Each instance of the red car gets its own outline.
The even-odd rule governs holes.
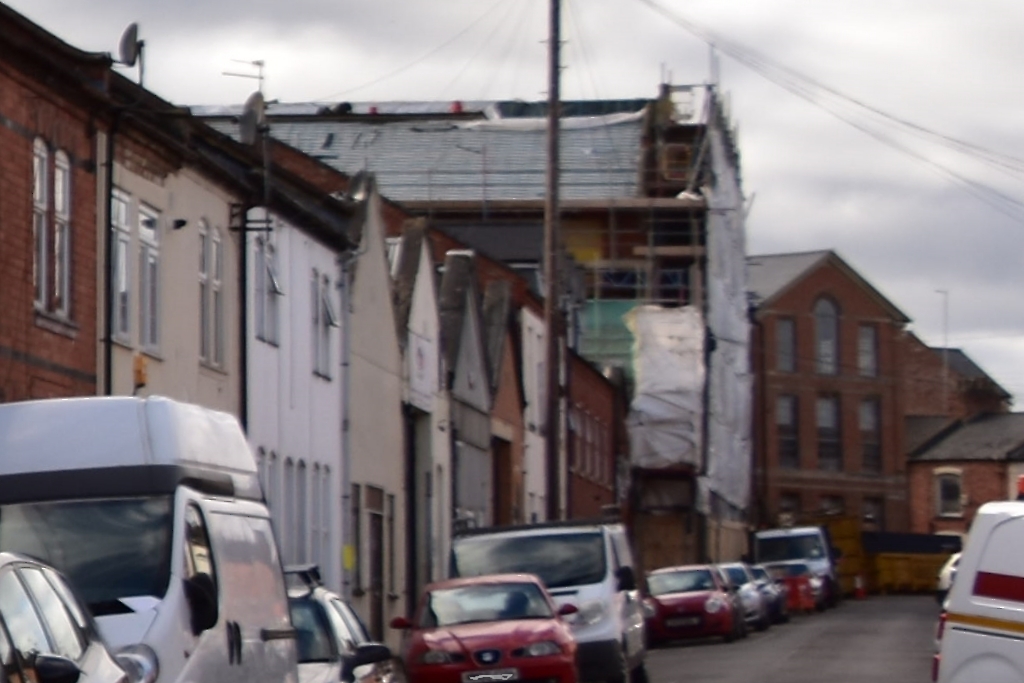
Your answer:
[[[728,642],[745,634],[745,624],[737,609],[736,604],[721,574],[710,565],[689,565],[663,568],[647,574],[646,622],[648,641],[651,645],[677,639],[719,636]]]
[[[412,621],[400,616],[390,623],[393,628],[409,630],[402,647],[402,656],[408,683],[497,683],[521,681],[548,681],[552,683],[576,683],[576,643],[563,616],[578,612],[574,605],[557,606],[538,578],[528,574],[504,574],[447,580],[426,586]]]

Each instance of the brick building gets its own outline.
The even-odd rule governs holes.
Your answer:
[[[571,350],[568,355],[569,374],[568,391],[569,408],[568,413],[568,505],[571,519],[599,518],[607,507],[616,503],[617,452],[616,426],[622,424],[624,416],[618,389],[592,363]]]
[[[984,414],[955,422],[910,453],[909,460],[909,479],[911,510],[911,530],[920,533],[967,533],[979,507],[988,501],[1012,499],[1016,494],[1017,477],[1024,473],[1024,413]]]
[[[775,525],[781,513],[860,515],[868,528],[899,531],[908,529],[904,440],[904,401],[899,377],[906,316],[832,250],[748,257],[749,279],[753,310],[752,365],[755,377],[755,434],[753,494],[757,524]]]
[[[1017,475],[1024,472],[1024,414],[1008,413],[1012,396],[960,349],[929,348],[913,335],[908,334],[904,358],[909,497],[911,512],[911,530],[920,533],[948,532],[965,533],[978,507],[985,502],[1015,497]]]
[[[44,31],[0,3],[0,124],[0,272],[4,273],[5,311],[0,323],[0,401],[96,394],[97,387],[96,272],[97,242],[96,161],[97,137],[104,123],[96,117],[105,110],[102,96],[111,62],[109,56],[79,51]]]

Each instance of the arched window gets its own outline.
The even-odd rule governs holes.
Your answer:
[[[821,298],[814,304],[816,366],[818,374],[833,375],[838,373],[839,339],[839,309],[830,299]]]
[[[54,226],[53,249],[53,310],[60,315],[66,317],[70,314],[71,308],[70,304],[72,291],[71,286],[71,166],[68,155],[59,149],[55,156],[53,188],[53,222]]]
[[[34,245],[33,276],[35,305],[39,308],[46,308],[47,298],[48,245],[49,167],[49,151],[45,141],[36,138],[33,148],[33,239]]]

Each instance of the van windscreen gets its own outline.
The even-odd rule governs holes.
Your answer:
[[[147,596],[163,598],[169,583],[172,518],[172,496],[154,496],[133,498],[44,502],[0,505],[0,551],[19,552],[39,558],[64,573],[96,616],[131,611],[120,598]]]
[[[804,534],[761,538],[757,538],[756,545],[758,562],[775,562],[800,559],[817,559],[825,557],[824,548],[820,534]]]
[[[597,583],[604,579],[606,572],[604,537],[599,531],[542,535],[511,535],[469,536],[458,539],[453,543],[453,572],[455,576],[475,576],[504,573],[528,573],[537,575],[549,589]]]

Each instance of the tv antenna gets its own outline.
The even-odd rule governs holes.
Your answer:
[[[139,85],[143,87],[144,73],[144,61],[143,57],[144,41],[140,40],[138,36],[139,32],[139,26],[137,22],[133,22],[124,30],[119,43],[119,51],[118,62],[126,66],[133,67],[138,61],[139,67]]]
[[[236,77],[253,79],[258,81],[258,92],[263,93],[264,77],[264,70],[265,62],[262,60],[251,60],[253,61],[232,59],[233,62],[248,65],[256,68],[257,74],[232,72],[222,72],[222,75],[226,75]]]

